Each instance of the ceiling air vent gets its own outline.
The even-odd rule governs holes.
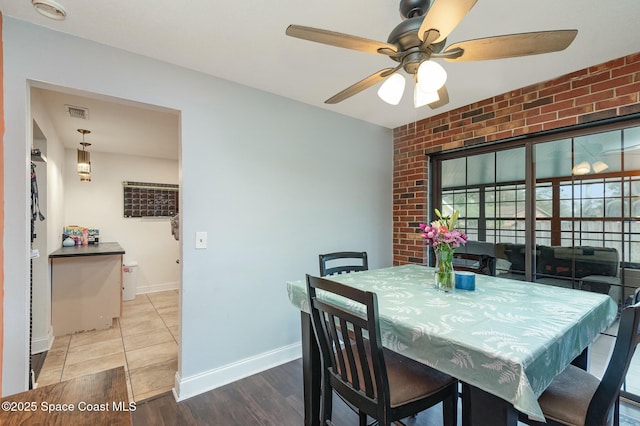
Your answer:
[[[89,119],[89,112],[88,108],[69,105],[65,105],[67,111],[72,118],[77,118],[87,120]]]

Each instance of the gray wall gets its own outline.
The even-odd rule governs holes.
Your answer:
[[[181,183],[182,241],[181,341],[176,393],[181,399],[296,357],[300,355],[299,315],[286,298],[286,281],[302,279],[306,272],[317,273],[317,253],[341,249],[368,250],[372,268],[392,265],[392,131],[263,92],[5,17],[4,21],[5,147],[5,304],[2,391],[6,395],[25,390],[27,385],[29,212],[28,171],[31,130],[28,89],[31,80],[153,104],[181,111]],[[195,251],[195,231],[208,231],[208,249]]]

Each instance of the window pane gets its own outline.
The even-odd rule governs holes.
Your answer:
[[[456,159],[447,160],[442,162],[442,184],[443,188],[449,188],[463,186],[466,184],[466,158],[458,158]]]
[[[559,199],[560,211],[560,217],[573,217],[573,185],[570,183],[566,183],[564,182],[560,184],[560,195]]]
[[[581,186],[582,190],[581,192],[583,196],[577,203],[580,207],[582,212],[581,217],[604,217],[604,181],[586,181]]]
[[[468,185],[494,183],[495,175],[495,154],[492,153],[478,155],[467,157],[468,175]]]
[[[552,200],[553,194],[553,190],[551,184],[542,183],[537,185],[536,190],[536,217],[538,219],[551,217],[553,213],[553,204]]]
[[[535,152],[536,178],[539,179],[566,176],[570,176],[572,167],[571,148],[571,139],[567,139],[557,141],[535,144]]]
[[[640,126],[635,128],[627,129],[623,130],[624,145],[624,166],[625,170],[640,170]]]
[[[604,172],[608,173],[621,171],[621,162],[622,132],[618,130],[614,131],[601,133],[575,138],[574,147],[574,165],[585,164],[585,173],[573,173],[577,175],[587,174],[592,175]]]
[[[605,215],[608,217],[621,217],[622,215],[622,201],[620,200],[611,200],[607,202],[605,211]],[[625,203],[625,209],[629,208],[628,207],[627,203]]]
[[[496,152],[497,159],[496,170],[496,182],[499,183],[503,182],[524,181],[525,177],[525,147],[512,149]]]

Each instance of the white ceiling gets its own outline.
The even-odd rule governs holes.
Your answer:
[[[589,0],[480,0],[449,36],[447,45],[463,40],[521,32],[562,29],[579,29],[575,41],[565,51],[541,55],[480,62],[442,63],[448,73],[449,105],[436,110],[425,107],[415,109],[408,89],[399,106],[387,105],[376,96],[377,85],[336,105],[325,105],[324,100],[372,73],[395,64],[390,58],[315,43],[285,36],[285,30],[289,23],[317,27],[386,42],[389,33],[401,20],[398,10],[399,1],[341,0],[307,1],[293,0],[266,1],[262,0],[227,1],[193,0],[186,2],[171,0],[58,0],[68,14],[65,21],[55,21],[39,15],[28,0],[0,0],[0,11],[5,15],[212,75],[389,128],[395,127],[469,104],[499,94],[640,51],[640,0],[595,1]]]
[[[85,135],[84,140],[92,144],[86,150],[122,154],[177,160],[179,156],[179,112],[171,110],[165,110],[158,107],[95,95],[80,94],[70,89],[51,90],[35,87],[31,89],[41,98],[59,138],[66,147],[81,149],[82,134],[76,130],[81,129],[90,130],[90,134]],[[88,109],[88,119],[86,120],[70,116],[66,105]]]

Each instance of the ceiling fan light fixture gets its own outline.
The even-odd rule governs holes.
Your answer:
[[[398,73],[394,73],[382,84],[378,91],[378,96],[384,101],[392,105],[398,105],[403,95],[406,83],[405,77]]]
[[[431,60],[426,60],[419,65],[417,73],[417,83],[423,92],[435,92],[441,88],[445,83],[447,79],[447,74],[444,68],[436,62]]]
[[[598,160],[592,164],[592,168],[595,173],[599,173],[609,168],[608,164],[600,160]]]
[[[427,92],[423,91],[417,83],[414,89],[414,104],[415,108],[418,108],[436,101],[440,100],[440,98],[437,91]]]
[[[572,170],[572,174],[577,175],[583,175],[589,173],[591,170],[591,165],[586,161],[582,161],[582,162],[574,166]]]

